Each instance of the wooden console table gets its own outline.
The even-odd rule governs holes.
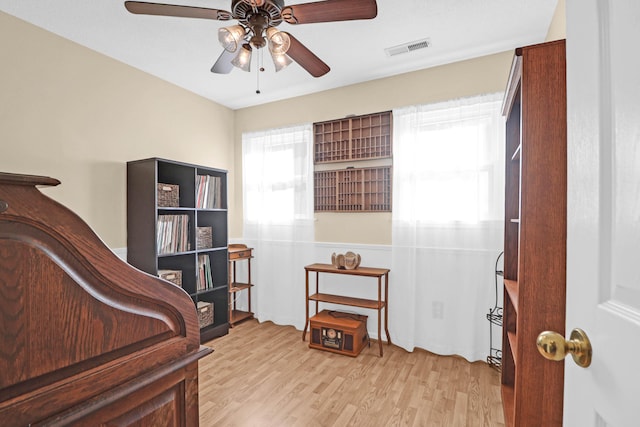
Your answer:
[[[319,302],[338,304],[377,310],[379,355],[383,357],[383,351],[381,335],[382,310],[384,309],[384,328],[388,344],[392,344],[388,328],[388,279],[389,269],[381,268],[359,267],[353,270],[339,269],[330,264],[323,264],[318,263],[305,266],[306,278],[306,305],[305,309],[306,315],[306,320],[301,340],[305,341],[307,329],[309,325],[309,301],[315,301],[315,312],[318,313]],[[358,298],[339,295],[329,294],[319,292],[319,277],[320,273],[338,274],[355,276],[376,277],[378,286],[377,300]],[[309,272],[315,272],[315,293],[310,296],[309,289]],[[384,277],[384,299],[382,292],[382,285]]]

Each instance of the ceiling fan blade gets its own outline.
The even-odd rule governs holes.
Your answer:
[[[288,33],[287,33],[290,39],[290,46],[286,53],[286,54],[314,77],[321,77],[330,71],[330,67],[319,58],[295,38],[295,37]]]
[[[207,8],[165,4],[130,1],[125,1],[125,8],[130,12],[134,14],[141,14],[167,16],[208,19],[224,21],[229,20],[233,17],[230,12],[222,10]]]
[[[288,24],[301,24],[366,19],[371,19],[377,17],[377,5],[376,0],[326,0],[302,4],[286,6],[282,9],[282,17]]]
[[[226,74],[230,73],[234,66],[231,62],[237,53],[227,51],[225,48],[211,69],[211,72],[219,74]]]

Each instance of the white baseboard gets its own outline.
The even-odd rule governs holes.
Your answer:
[[[125,261],[127,261],[127,248],[125,247],[123,248],[111,248],[112,251],[121,259]]]

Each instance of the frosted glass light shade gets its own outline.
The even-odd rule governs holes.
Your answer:
[[[290,46],[290,39],[289,35],[276,29],[275,27],[269,27],[266,31],[267,38],[269,46],[269,49],[273,55],[273,53],[278,54],[285,54],[288,50]]]
[[[224,49],[230,52],[235,52],[244,38],[245,34],[245,28],[239,25],[234,26],[219,28],[218,33],[218,39],[220,43]]]
[[[248,44],[243,44],[235,58],[230,62],[236,67],[241,69],[244,71],[249,72],[250,70],[251,57],[252,53],[252,47]]]
[[[283,53],[278,53],[270,52],[274,63],[276,72],[277,72],[285,68],[290,64],[292,63],[292,59],[285,54]]]

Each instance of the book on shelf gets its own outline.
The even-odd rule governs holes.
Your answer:
[[[211,289],[213,288],[212,269],[211,271],[210,259],[208,254],[199,254],[198,257],[198,276],[197,291],[202,291]]]
[[[156,242],[158,254],[166,254],[189,251],[190,249],[189,226],[189,219],[188,215],[180,214],[163,214],[158,216],[157,223],[157,231]]]
[[[209,175],[198,175],[197,180],[197,195],[196,208],[214,209],[218,209],[222,208],[222,182],[221,177]]]

